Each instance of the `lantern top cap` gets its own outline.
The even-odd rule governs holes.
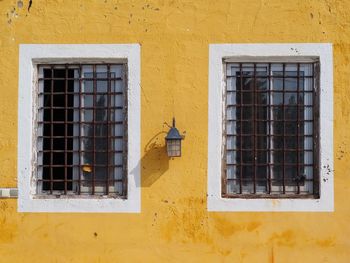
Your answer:
[[[175,118],[173,118],[173,127],[171,127],[171,128],[167,134],[168,135],[164,138],[167,140],[182,140],[183,138],[180,134],[178,130],[175,126]]]

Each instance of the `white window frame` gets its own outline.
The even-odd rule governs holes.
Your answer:
[[[102,212],[111,213],[115,212],[132,213],[141,213],[140,160],[140,62],[140,44],[20,44],[19,49],[19,78],[18,101],[18,173],[18,212]],[[63,196],[58,198],[50,197],[38,197],[36,191],[35,177],[36,147],[35,143],[37,134],[35,123],[37,94],[37,65],[44,63],[119,63],[126,62],[128,78],[127,86],[128,98],[128,137],[133,139],[128,140],[127,177],[128,186],[126,199],[94,196],[85,197],[75,196],[71,198]]]
[[[208,109],[208,190],[207,207],[208,211],[223,211],[252,212],[256,211],[315,212],[334,212],[334,185],[333,154],[333,57],[332,44],[326,43],[292,43],[290,44],[210,44],[209,49],[209,89],[208,98],[209,102]],[[259,60],[272,62],[299,62],[308,61],[312,59],[318,59],[320,64],[320,77],[319,98],[320,104],[319,135],[320,162],[319,166],[320,194],[320,199],[278,198],[280,199],[258,198],[249,199],[245,198],[223,198],[221,184],[223,133],[222,123],[225,109],[223,99],[225,92],[226,83],[223,60],[235,62],[259,62]]]

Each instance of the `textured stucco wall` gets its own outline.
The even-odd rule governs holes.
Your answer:
[[[34,0],[28,13],[28,1],[0,0],[0,187],[16,187],[18,51],[19,43],[141,43],[142,127],[142,214],[30,214],[16,213],[17,203],[14,199],[0,201],[0,262],[228,262],[350,262],[350,206],[348,200],[350,180],[348,174],[350,159],[350,95],[349,91],[350,51],[350,1],[321,1],[302,0],[288,1],[199,1],[176,1],[58,0]],[[208,213],[206,209],[207,162],[208,43],[265,43],[269,42],[330,42],[334,44],[334,101],[335,213]],[[174,114],[180,131],[186,131],[186,138],[183,144],[183,157],[168,161],[164,146],[165,121],[170,122]]]

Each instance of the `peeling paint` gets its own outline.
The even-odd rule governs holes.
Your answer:
[[[23,1],[19,0],[18,2],[17,0],[17,6],[18,8],[22,8],[23,6]]]

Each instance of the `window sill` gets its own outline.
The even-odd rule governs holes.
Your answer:
[[[126,213],[140,213],[141,207],[139,198],[130,199],[104,198],[96,198],[92,199],[88,198],[84,199],[71,198],[41,199],[42,198],[36,199],[32,197],[28,200],[18,199],[18,212],[50,212],[59,213],[63,212],[80,213],[113,213],[117,212]]]
[[[39,194],[33,196],[33,199],[91,199],[127,199],[127,197],[125,196],[115,195],[109,194],[111,195],[86,195],[68,194],[67,195],[61,194],[51,194],[53,195],[45,194]]]
[[[334,211],[333,206],[333,199],[331,198],[327,199],[322,197],[318,199],[314,198],[310,199],[302,198],[253,198],[250,199],[246,198],[223,198],[219,196],[209,195],[208,198],[208,203],[207,210],[213,212],[330,212]]]
[[[307,194],[298,194],[300,195],[292,194],[236,194],[234,195],[226,194],[221,196],[223,197],[221,198],[240,199],[319,199],[320,197],[319,195]]]

